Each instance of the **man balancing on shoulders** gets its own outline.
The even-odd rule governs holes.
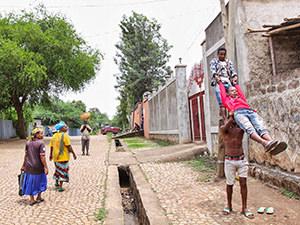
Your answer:
[[[242,145],[242,141],[244,132],[237,124],[233,118],[233,110],[229,114],[229,119],[225,121],[225,125],[221,126],[220,129],[223,134],[225,146],[225,170],[226,182],[227,202],[227,206],[223,210],[223,215],[229,215],[232,210],[232,198],[233,186],[235,181],[236,171],[238,174],[240,183],[242,203],[242,207],[241,214],[250,219],[254,219],[254,215],[247,209],[247,182],[248,164],[243,151]]]

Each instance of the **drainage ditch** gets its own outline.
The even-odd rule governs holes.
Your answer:
[[[118,167],[119,176],[120,190],[121,195],[122,199],[122,205],[124,213],[124,224],[127,225],[138,225],[139,223],[137,215],[137,213],[136,199],[135,197],[132,189],[130,185],[130,178],[128,173],[130,168],[126,167]]]
[[[125,151],[119,139],[115,139],[114,142],[115,140],[116,152],[125,152]]]

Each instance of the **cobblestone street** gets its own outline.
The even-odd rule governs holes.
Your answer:
[[[152,187],[158,198],[161,205],[165,210],[167,216],[171,224],[176,225],[220,224],[295,224],[299,224],[300,218],[299,212],[300,208],[300,201],[283,196],[279,191],[264,185],[259,181],[252,178],[248,178],[248,209],[255,215],[255,219],[249,219],[240,214],[241,206],[240,190],[238,182],[235,183],[233,193],[233,212],[226,216],[222,214],[222,210],[226,205],[225,178],[218,181],[202,182],[196,180],[199,178],[199,172],[194,171],[183,163],[146,163],[141,166]],[[259,214],[256,212],[258,207],[274,207],[275,211],[273,215]]]
[[[17,176],[23,161],[25,141],[16,139],[0,141],[0,195],[0,224],[98,224],[102,223],[95,220],[95,215],[102,206],[107,163],[105,162],[109,146],[106,136],[92,136],[91,143],[90,156],[81,156],[80,137],[71,137],[71,143],[78,157],[77,160],[70,159],[70,184],[64,184],[65,191],[60,193],[55,187],[52,177],[54,170],[53,162],[49,162],[49,145],[50,138],[45,138],[49,171],[48,180],[48,189],[43,195],[45,201],[30,207],[28,196],[18,196]],[[199,173],[182,163],[145,163],[140,165],[160,203],[171,225],[225,224],[299,224],[300,218],[300,201],[283,196],[279,191],[264,185],[259,181],[252,178],[248,178],[248,209],[255,214],[255,218],[251,221],[240,214],[241,205],[240,192],[238,183],[234,186],[233,199],[233,211],[229,216],[224,216],[221,211],[226,206],[225,179],[203,182],[199,181]],[[275,210],[274,215],[259,214],[255,211],[261,206],[268,207],[272,206]]]
[[[109,145],[105,136],[92,136],[90,152],[90,156],[81,156],[81,148],[80,137],[71,137],[71,144],[77,155],[77,160],[70,159],[70,183],[64,184],[65,192],[58,192],[55,186],[52,178],[54,171],[54,165],[53,161],[49,162],[49,146],[50,138],[45,137],[47,160],[49,170],[48,179],[48,189],[44,192],[42,196],[45,200],[44,202],[30,206],[29,203],[29,196],[18,196],[17,174],[19,174],[21,166],[23,162],[25,145],[26,141],[17,139],[5,141],[0,141],[0,166],[1,170],[0,179],[0,215],[0,224],[96,224],[95,218],[94,214],[102,207],[101,202],[103,199],[104,185],[106,170],[105,160]]]

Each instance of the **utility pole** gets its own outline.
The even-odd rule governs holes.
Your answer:
[[[219,121],[218,140],[218,152],[217,171],[217,176],[221,178],[225,176],[224,168],[225,156],[225,150],[224,139],[223,134],[220,129],[221,126],[224,125],[224,120],[223,122],[221,111],[219,111],[219,115],[221,118]],[[227,13],[224,0],[220,0],[221,12],[222,23],[224,39],[225,39],[225,46],[227,50],[229,46],[228,37],[228,26]]]
[[[222,21],[224,38],[225,40],[225,46],[227,50],[226,54],[228,59],[229,58],[234,64],[235,62],[235,32],[236,4],[236,0],[229,0],[228,13],[228,18],[224,0],[220,0],[221,12]],[[224,177],[225,175],[224,171],[225,151],[225,147],[223,134],[220,130],[220,126],[224,125],[225,120],[224,122],[222,118],[219,121],[218,142],[218,163],[217,176],[220,177]],[[221,116],[221,112],[219,112],[220,117]],[[229,19],[229,24],[228,22]]]

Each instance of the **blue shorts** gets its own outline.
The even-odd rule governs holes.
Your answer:
[[[215,92],[218,104],[220,105],[218,106],[223,106],[223,104],[221,100],[220,91],[219,84],[216,84],[215,88]],[[223,83],[224,86],[226,91],[231,87],[232,87],[232,85],[227,83]]]
[[[236,122],[240,127],[242,129],[250,136],[253,132],[256,132],[261,136],[268,132],[263,120],[255,111],[251,109],[247,109],[243,108],[244,109],[238,109],[234,111],[234,118]]]

